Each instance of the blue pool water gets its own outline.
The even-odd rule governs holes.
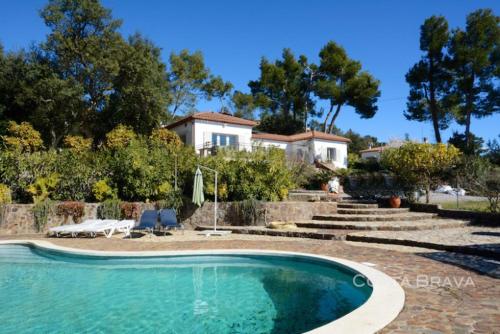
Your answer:
[[[20,245],[0,245],[0,333],[7,333],[234,333],[301,333],[337,319],[363,304],[371,294],[371,287],[356,288],[351,281],[355,273],[332,264],[308,259],[277,256],[251,255],[189,256],[135,258],[105,258],[77,256]]]

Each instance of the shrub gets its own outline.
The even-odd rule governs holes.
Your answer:
[[[236,213],[242,225],[248,226],[252,225],[256,225],[261,215],[261,212],[258,207],[260,202],[252,198],[249,199],[234,203],[235,205]]]
[[[141,212],[141,207],[140,203],[123,202],[120,206],[121,210],[121,216],[126,219],[131,219],[138,220],[140,216]]]
[[[106,134],[106,146],[111,149],[118,149],[123,148],[129,145],[133,140],[137,138],[137,136],[131,127],[126,126],[120,124],[113,130]]]
[[[182,145],[182,142],[179,136],[174,132],[164,128],[160,128],[158,129],[154,129],[152,132],[151,136],[149,137],[152,143],[156,145],[163,145],[167,147],[178,147]]]
[[[268,150],[257,150],[252,152],[238,151],[225,151],[221,150],[216,156],[209,157],[202,159],[201,163],[209,167],[218,171],[219,178],[218,182],[222,187],[227,186],[227,200],[232,201],[239,201],[251,198],[258,200],[275,201],[281,200],[286,198],[288,194],[288,190],[296,186],[291,169],[287,165],[284,151],[272,148]],[[207,195],[214,195],[214,180],[213,173],[204,173],[204,183]],[[222,189],[219,187],[218,192]]]
[[[433,145],[426,143],[421,144],[417,143],[409,142],[398,148],[393,148],[385,150],[382,154],[381,162],[383,166],[394,173],[407,190],[411,192],[416,190],[420,187],[426,190],[426,202],[429,203],[429,195],[431,188],[436,186],[443,181],[444,177],[454,166],[458,162],[460,155],[459,150],[452,145],[438,144]]]
[[[32,209],[34,217],[35,226],[38,232],[42,232],[47,224],[49,215],[53,214],[54,208],[54,203],[50,199],[46,198],[46,199],[36,202]]]
[[[175,209],[178,213],[183,204],[183,199],[182,195],[180,191],[173,191],[168,194],[168,196],[163,199],[159,200],[155,202],[155,207],[157,210],[166,209]]]
[[[98,206],[97,214],[100,219],[121,219],[122,215],[121,203],[120,200],[114,199],[110,199],[101,203],[99,207]]]
[[[10,150],[23,153],[27,153],[34,152],[43,148],[43,141],[39,132],[33,128],[31,124],[27,122],[22,122],[20,125],[13,121],[9,121],[8,130],[9,136],[3,136],[2,138],[6,147]]]
[[[100,152],[76,152],[70,149],[65,149],[60,152],[57,157],[57,164],[55,169],[59,176],[59,181],[52,197],[57,200],[66,200],[81,201],[93,199],[93,187],[97,180],[105,178],[107,174],[107,169],[105,159]]]
[[[10,204],[12,201],[11,192],[10,188],[6,185],[4,184],[0,184],[0,205],[6,204]]]
[[[108,185],[108,181],[106,180],[100,180],[96,182],[92,188],[92,192],[94,196],[95,199],[100,202],[110,199],[116,199],[117,197],[117,191],[110,186]]]
[[[48,199],[55,189],[59,181],[59,174],[54,173],[47,177],[41,177],[37,179],[34,183],[28,186],[27,190],[32,196],[34,204]]]
[[[84,203],[76,201],[67,201],[65,202],[59,203],[56,208],[56,214],[60,216],[64,216],[66,221],[70,216],[73,217],[73,222],[78,223],[84,215],[85,208]]]
[[[63,138],[63,146],[77,153],[80,153],[89,151],[92,147],[92,139],[90,138],[85,138],[81,136],[73,136],[69,135]]]

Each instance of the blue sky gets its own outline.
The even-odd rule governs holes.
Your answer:
[[[170,52],[185,49],[202,51],[208,66],[213,72],[232,82],[237,90],[248,91],[247,82],[258,77],[260,59],[264,56],[271,60],[280,57],[283,47],[291,48],[297,55],[304,54],[312,61],[317,61],[318,50],[330,40],[335,41],[343,46],[351,57],[362,62],[364,68],[381,81],[381,97],[378,104],[380,110],[373,119],[362,120],[350,108],[343,108],[336,125],[345,130],[351,128],[360,133],[374,135],[383,140],[403,138],[406,132],[413,138],[420,139],[424,136],[433,139],[433,132],[430,124],[407,121],[403,116],[408,88],[404,78],[405,73],[419,58],[419,28],[425,19],[434,14],[444,15],[452,28],[464,26],[466,14],[479,8],[491,8],[500,16],[500,1],[433,0],[407,1],[337,1],[318,0],[304,1],[278,0],[218,1],[104,0],[103,4],[112,10],[114,17],[123,19],[122,34],[127,35],[138,31],[151,39],[163,49],[163,57],[166,61]],[[46,2],[41,0],[1,1],[0,13],[0,41],[7,50],[15,50],[44,39],[48,31],[37,14]],[[494,138],[500,134],[500,115],[472,121],[472,132],[485,138]],[[216,109],[220,107],[216,102],[200,102],[198,109]],[[443,137],[448,138],[453,130],[463,131],[463,127],[453,124]]]

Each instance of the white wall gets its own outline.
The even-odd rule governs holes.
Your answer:
[[[278,141],[274,140],[262,139],[251,139],[255,146],[266,148],[269,148],[273,147],[285,150],[287,150],[288,142]]]
[[[376,160],[380,160],[381,154],[381,152],[377,151],[373,151],[371,152],[362,152],[361,154],[361,158],[364,159],[375,158]]]
[[[193,122],[187,122],[185,123],[180,125],[176,127],[171,129],[171,130],[175,132],[183,139],[185,138],[185,144],[189,145],[193,145],[193,130],[192,132],[193,126]]]
[[[336,148],[336,160],[331,162],[338,168],[347,168],[347,161],[348,163],[347,156],[347,143],[341,142],[333,142],[324,140],[316,139],[312,139],[313,145],[314,159],[322,161],[327,161],[327,148]]]
[[[251,151],[251,142],[252,128],[251,126],[247,126],[214,122],[202,120],[194,120],[194,143],[193,145],[197,151],[203,147],[207,143],[212,147],[212,134],[215,133],[234,135],[238,136],[237,143],[239,146],[240,150],[244,150]]]

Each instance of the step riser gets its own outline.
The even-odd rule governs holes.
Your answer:
[[[393,215],[393,217],[381,216],[374,215],[366,217],[361,217],[353,215],[347,215],[343,216],[337,216],[333,217],[329,216],[313,216],[312,220],[333,221],[416,221],[420,220],[431,219],[437,215],[425,216],[411,216],[405,217]]]
[[[355,215],[361,214],[362,215],[378,215],[395,214],[399,214],[407,212],[409,212],[409,209],[367,209],[369,210],[363,209],[350,209],[338,208],[337,211],[338,214]]]
[[[421,226],[413,226],[410,224],[406,225],[390,226],[363,226],[348,224],[337,224],[327,223],[323,224],[319,223],[296,223],[297,227],[302,228],[320,229],[329,230],[327,229],[336,230],[350,230],[373,231],[413,231],[430,230],[452,228],[456,228],[463,227],[467,225],[466,223],[449,223],[437,225]]]
[[[375,209],[379,208],[377,204],[356,204],[342,203],[338,203],[337,206],[338,208],[351,209]]]

